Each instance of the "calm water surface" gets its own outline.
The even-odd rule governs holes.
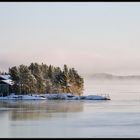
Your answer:
[[[136,81],[121,82],[119,81],[87,81],[85,88],[85,94],[92,94],[109,93],[112,100],[108,101],[91,101],[93,100],[85,101],[60,101],[56,100],[34,101],[0,101],[0,137],[17,138],[15,137],[24,138],[70,138],[74,137],[79,138],[83,137],[86,138],[104,138],[108,137],[117,138],[123,137],[127,138],[140,137],[140,82]]]

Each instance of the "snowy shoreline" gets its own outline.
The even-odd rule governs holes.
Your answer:
[[[16,95],[13,93],[9,95],[4,97],[2,97],[1,95],[0,100],[110,100],[110,97],[105,95],[91,95],[83,96],[73,95],[70,93],[61,93],[57,94],[59,93],[53,94],[40,94],[24,95]]]

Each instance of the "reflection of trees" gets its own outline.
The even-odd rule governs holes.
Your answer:
[[[60,113],[65,112],[62,117],[67,117],[68,114],[66,113],[75,112],[79,112],[83,111],[83,103],[82,101],[78,101],[72,100],[74,101],[64,100],[47,100],[43,101],[1,101],[0,103],[0,107],[11,108],[11,111],[10,116],[12,120],[23,120],[28,119],[32,120],[37,119],[46,119],[50,117],[55,117],[55,114],[53,113]]]

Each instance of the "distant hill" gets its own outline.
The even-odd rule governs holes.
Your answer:
[[[114,80],[140,80],[140,75],[134,75],[120,76],[114,75],[106,73],[96,73],[90,76],[90,78],[94,79],[92,78],[97,79],[101,79]]]

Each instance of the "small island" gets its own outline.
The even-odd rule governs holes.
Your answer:
[[[77,100],[81,99],[81,100],[85,99],[90,100],[110,100],[109,96],[105,96],[93,95],[83,96],[84,84],[84,80],[78,73],[74,68],[70,68],[65,64],[62,69],[59,67],[55,67],[51,65],[41,64],[36,63],[32,63],[28,66],[24,65],[14,66],[10,68],[9,69],[8,73],[1,73],[0,78],[0,99],[72,99]]]

